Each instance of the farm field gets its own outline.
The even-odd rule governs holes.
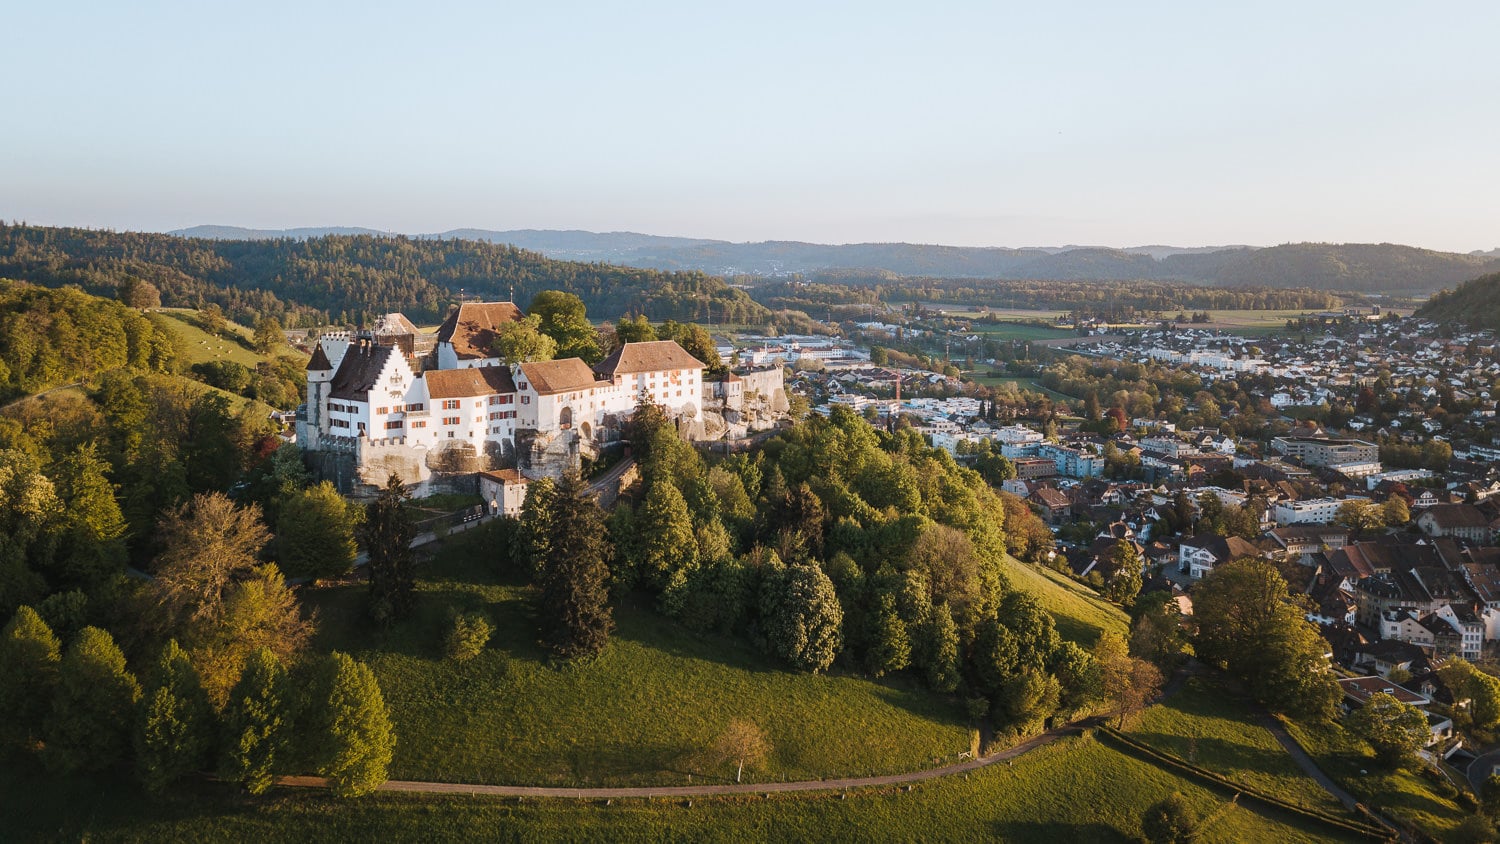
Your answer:
[[[280,789],[261,799],[239,796],[226,787],[194,782],[166,798],[146,799],[134,785],[112,776],[53,778],[30,766],[0,766],[0,815],[7,819],[6,835],[21,840],[149,841],[554,840],[641,840],[741,841],[876,840],[1063,842],[1122,842],[1138,839],[1143,810],[1174,792],[1181,792],[1202,820],[1196,842],[1278,841],[1283,842],[1341,841],[1337,831],[1292,815],[1234,802],[1227,792],[1211,789],[1084,737],[1067,739],[965,777],[950,777],[916,785],[911,792],[887,789],[816,795],[683,800],[545,801],[380,793],[344,802],[320,793]]]

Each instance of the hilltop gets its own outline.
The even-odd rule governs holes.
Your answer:
[[[562,260],[598,261],[659,270],[732,275],[781,276],[843,270],[883,271],[901,276],[1022,280],[1156,280],[1238,287],[1304,288],[1380,293],[1424,293],[1448,287],[1486,271],[1500,270],[1500,250],[1460,254],[1393,244],[1294,243],[1262,248],[1249,246],[1195,247],[1152,245],[1130,247],[1080,246],[1009,248],[900,243],[821,244],[795,241],[736,242],[624,232],[459,229],[441,233],[417,235],[416,239],[459,240],[506,244]],[[372,230],[331,228],[264,230],[219,226],[201,226],[172,232],[177,235],[223,239],[303,238],[346,233],[378,234]]]
[[[1450,291],[1446,291],[1435,296],[1418,311],[1416,315],[1440,322],[1459,322],[1478,328],[1500,329],[1500,271],[1469,280]]]
[[[120,287],[133,277],[149,281],[160,290],[163,306],[196,308],[208,303],[218,304],[230,318],[246,323],[270,315],[289,327],[365,322],[396,309],[419,321],[436,322],[460,295],[525,302],[542,290],[561,290],[579,295],[592,313],[608,319],[639,312],[652,318],[766,324],[773,315],[719,278],[699,272],[676,272],[554,260],[516,247],[472,240],[437,240],[366,234],[249,240],[195,239],[163,234],[0,224],[0,275],[51,287],[75,284],[87,291],[115,299]]]

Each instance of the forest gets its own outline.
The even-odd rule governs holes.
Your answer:
[[[1296,309],[1321,310],[1350,304],[1352,297],[1319,291],[1260,287],[1246,288],[1219,288],[1158,281],[1118,281],[1103,285],[1095,281],[1028,281],[991,279],[903,278],[881,273],[851,272],[834,274],[822,274],[809,281],[773,281],[753,287],[750,294],[769,309],[799,309],[821,318],[830,312],[837,318],[868,318],[883,303],[914,303],[934,305],[1073,311],[1080,314],[1175,313],[1181,310],[1245,309],[1266,310]]]
[[[187,239],[163,234],[0,224],[0,275],[54,288],[71,284],[109,299],[134,278],[156,286],[164,306],[198,308],[215,303],[234,321],[253,324],[262,317],[274,317],[287,327],[366,323],[388,311],[401,311],[416,322],[437,322],[460,295],[527,302],[541,290],[561,290],[579,295],[594,314],[607,318],[639,313],[658,320],[768,324],[773,315],[722,279],[699,272],[672,272],[552,260],[511,246],[464,240],[433,240],[365,235],[247,241]]]
[[[1435,294],[1416,314],[1438,322],[1464,324],[1477,328],[1500,330],[1500,273],[1493,273],[1469,281],[1452,290]]]

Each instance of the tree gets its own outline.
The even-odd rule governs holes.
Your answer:
[[[1161,693],[1162,675],[1154,665],[1141,659],[1130,657],[1124,639],[1117,634],[1106,632],[1100,636],[1093,651],[1093,656],[1101,674],[1102,684],[1110,711],[1117,715],[1122,725],[1128,715],[1142,708]]]
[[[323,481],[318,485],[292,493],[278,504],[279,516],[276,527],[276,555],[282,570],[289,576],[317,579],[341,576],[351,571],[357,551],[355,532],[359,514],[338,492],[331,482]]]
[[[136,722],[135,749],[137,772],[148,791],[160,792],[173,782],[205,767],[213,747],[214,712],[198,675],[187,655],[174,640],[169,640],[148,680]]]
[[[1056,712],[1061,700],[1062,691],[1060,683],[1054,676],[1041,669],[1027,667],[1006,681],[997,707],[1019,734],[1030,734],[1038,731],[1046,720]]]
[[[120,300],[129,307],[141,310],[161,308],[161,299],[160,290],[154,285],[147,281],[133,277],[128,277],[120,288]]]
[[[602,514],[576,471],[569,471],[558,485],[552,514],[551,553],[542,570],[539,614],[543,642],[554,655],[567,660],[598,654],[607,644],[614,625],[609,599],[607,558],[610,551]]]
[[[270,787],[287,748],[290,736],[290,693],[285,668],[269,649],[259,649],[247,661],[243,673],[230,694],[223,718],[224,748],[219,767],[219,775],[224,779],[239,783],[252,794],[261,794]]]
[[[256,325],[253,336],[253,346],[261,355],[269,355],[285,342],[285,337],[282,326],[278,320],[270,316],[260,318]]]
[[[1484,730],[1500,724],[1500,679],[1481,671],[1469,662],[1457,657],[1449,657],[1438,672],[1458,703],[1468,702],[1468,712],[1474,726]]]
[[[648,585],[660,595],[663,609],[669,616],[676,616],[681,607],[682,592],[691,573],[698,566],[697,549],[694,539],[693,522],[684,498],[670,478],[659,478],[652,481],[635,523],[636,532],[637,570]]]
[[[63,655],[58,670],[58,683],[51,712],[44,724],[45,745],[43,759],[50,768],[62,773],[101,770],[123,759],[129,747],[133,710],[140,695],[140,687],[135,677],[127,670],[124,656],[109,633],[97,627],[86,627]]]
[[[1252,695],[1272,709],[1315,717],[1330,718],[1341,694],[1326,664],[1326,643],[1296,605],[1289,602],[1286,583],[1272,563],[1258,558],[1246,558],[1218,566],[1200,582],[1194,593],[1194,617],[1198,625],[1197,655],[1206,662],[1218,664],[1245,682]]]
[[[715,760],[721,763],[732,763],[737,766],[736,783],[741,782],[744,769],[747,765],[754,768],[763,764],[772,751],[772,745],[758,725],[747,719],[737,718],[731,720],[725,730],[716,741],[712,753]]]
[[[767,651],[798,669],[818,673],[831,665],[842,644],[843,613],[831,579],[816,565],[794,564],[777,571],[764,573],[759,604]]]
[[[642,314],[634,317],[623,318],[615,325],[615,334],[617,343],[622,346],[628,343],[654,341],[659,339],[655,331]]]
[[[1053,660],[1052,671],[1061,685],[1060,707],[1075,712],[1082,712],[1103,699],[1105,694],[1103,670],[1092,654],[1072,641],[1064,641],[1059,646]]]
[[[553,480],[544,477],[528,484],[525,498],[518,518],[511,550],[514,566],[536,578],[550,556],[551,538],[553,530],[552,519],[556,504],[556,490]]]
[[[0,745],[30,745],[41,732],[57,685],[60,656],[60,646],[57,638],[38,613],[29,606],[21,606],[0,633],[0,712],[6,713],[0,720]]]
[[[539,319],[539,330],[554,341],[556,346],[555,356],[561,358],[579,357],[589,364],[597,363],[602,357],[597,332],[587,318],[585,305],[579,297],[571,293],[554,290],[546,290],[536,294],[528,308],[528,314]]]
[[[410,494],[398,475],[390,474],[386,485],[366,508],[365,519],[360,528],[360,540],[368,555],[367,571],[370,590],[369,612],[376,621],[386,623],[403,619],[409,615],[415,603],[415,578],[412,570],[414,559],[411,547],[414,531],[407,504]]]
[[[467,662],[481,653],[493,634],[493,626],[483,613],[454,612],[451,618],[449,629],[444,642],[444,654],[446,658],[456,662]]]
[[[336,650],[326,659],[313,684],[305,732],[315,747],[316,771],[327,778],[335,795],[350,797],[369,793],[386,780],[396,740],[389,714],[376,678],[368,666]]]
[[[1405,525],[1412,519],[1408,503],[1402,496],[1393,494],[1381,505],[1380,512],[1382,520],[1387,527],[1400,527]]]
[[[211,303],[198,310],[198,320],[205,331],[214,336],[222,336],[227,326],[227,321],[223,312],[219,305]]]
[[[528,316],[504,324],[495,329],[491,351],[504,363],[511,364],[552,360],[557,354],[557,342],[541,330],[541,319],[535,316]]]
[[[1164,671],[1172,671],[1183,660],[1187,645],[1186,637],[1182,629],[1182,614],[1179,605],[1169,592],[1155,592],[1138,598],[1132,609],[1135,619],[1131,629],[1129,648],[1130,655],[1150,661]]]
[[[887,591],[877,596],[871,611],[868,633],[869,639],[865,661],[867,670],[876,677],[903,669],[910,663],[911,647],[907,626],[897,611],[895,596]]]
[[[1192,841],[1196,835],[1198,820],[1196,813],[1181,792],[1174,792],[1166,798],[1149,807],[1143,815],[1141,824],[1144,837],[1153,844],[1177,844]]]
[[[1367,501],[1356,499],[1349,499],[1342,503],[1337,510],[1334,519],[1334,523],[1347,527],[1355,533],[1362,533],[1369,530],[1374,530],[1384,526],[1385,522],[1382,511]]]
[[[1141,589],[1143,560],[1134,542],[1122,539],[1116,542],[1111,549],[1109,558],[1113,570],[1109,577],[1106,594],[1109,599],[1123,605],[1131,604]]]
[[[708,332],[700,325],[689,323],[679,323],[668,319],[657,328],[657,334],[660,339],[674,341],[695,358],[703,362],[709,371],[719,371],[724,368],[715,344]]]
[[[79,447],[58,463],[52,473],[58,496],[64,506],[59,527],[60,541],[53,570],[60,584],[74,585],[91,589],[123,571],[126,560],[125,537],[127,526],[108,476],[109,464],[99,457],[93,443]]]
[[[1487,815],[1491,817],[1500,816],[1500,774],[1493,773],[1482,781],[1478,795],[1481,809]]]
[[[311,622],[303,616],[296,597],[274,563],[256,567],[229,589],[222,617],[213,622],[187,626],[183,642],[198,669],[205,688],[215,705],[221,705],[231,688],[238,680],[248,657],[261,648],[267,649],[284,662],[291,660],[307,643],[314,631]]]
[[[878,346],[872,346],[870,352],[870,358],[872,365],[879,366],[886,366],[889,362],[889,353],[886,348]]]
[[[1347,717],[1347,728],[1371,745],[1381,763],[1394,768],[1407,767],[1416,761],[1416,754],[1424,745],[1430,734],[1426,717],[1421,711],[1387,693],[1381,692],[1375,694],[1361,707]]]
[[[944,603],[932,606],[925,622],[921,625],[915,662],[921,668],[929,688],[942,693],[950,693],[956,690],[961,678],[959,672],[959,635],[952,614]]]

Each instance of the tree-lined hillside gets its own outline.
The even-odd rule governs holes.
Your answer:
[[[249,323],[270,315],[288,326],[360,322],[395,309],[418,321],[437,321],[460,293],[488,298],[514,297],[524,303],[543,290],[561,290],[577,294],[594,314],[610,318],[641,312],[654,319],[764,323],[772,316],[741,291],[728,287],[722,279],[697,272],[671,273],[646,269],[557,261],[506,245],[463,240],[432,240],[363,235],[247,241],[188,239],[161,234],[0,224],[0,274],[52,287],[73,284],[113,299],[130,279],[144,279],[159,288],[163,305],[185,308],[217,303],[231,319]]]
[[[1471,280],[1450,291],[1437,294],[1420,309],[1417,315],[1441,322],[1459,322],[1478,328],[1500,329],[1500,271]]]
[[[157,371],[169,369],[177,355],[171,335],[146,317],[117,302],[97,298],[75,290],[52,290],[0,278],[0,401],[78,381],[107,370],[128,367]]]

